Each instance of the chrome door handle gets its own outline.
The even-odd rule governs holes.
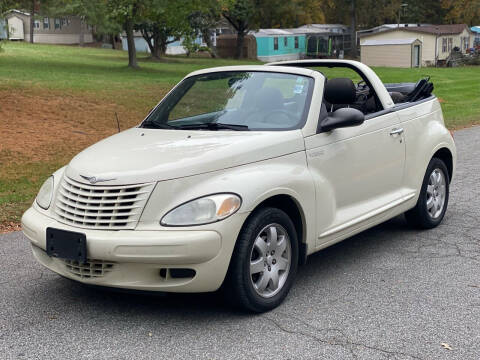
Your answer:
[[[402,134],[404,131],[404,129],[402,128],[395,128],[391,130],[390,134],[391,136],[398,135]]]

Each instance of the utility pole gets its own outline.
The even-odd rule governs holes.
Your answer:
[[[356,0],[351,0],[351,24],[350,34],[351,32],[350,39],[350,50],[352,57],[356,58],[357,56],[357,49],[356,28]]]
[[[398,21],[397,25],[398,29],[400,27],[401,15],[402,9],[404,14],[405,14],[406,7],[409,5],[406,3],[402,3],[398,11]]]

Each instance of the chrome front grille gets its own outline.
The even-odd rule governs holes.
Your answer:
[[[60,222],[81,228],[117,230],[124,229],[133,229],[137,223],[155,183],[118,186],[94,185],[89,185],[78,182],[64,176],[58,192],[55,204],[55,211]]]
[[[92,260],[88,259],[86,263],[82,264],[77,261],[67,260],[62,260],[66,267],[69,272],[81,278],[97,278],[105,276],[108,273],[113,270],[115,264],[112,262],[108,262],[101,260]]]

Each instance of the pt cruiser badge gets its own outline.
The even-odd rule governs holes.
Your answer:
[[[95,184],[99,182],[104,182],[108,181],[117,180],[114,178],[99,178],[94,176],[88,177],[90,176],[78,175],[82,178],[88,181],[92,184]]]

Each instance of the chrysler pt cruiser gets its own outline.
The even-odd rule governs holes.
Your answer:
[[[414,83],[383,84],[369,67],[355,61],[305,60],[262,65],[212,68],[191,73],[170,91],[138,126],[105,139],[81,152],[44,182],[31,208],[22,217],[23,232],[30,241],[35,258],[44,266],[63,276],[86,284],[128,289],[168,292],[209,292],[224,287],[231,302],[251,311],[262,312],[278,306],[286,297],[294,281],[298,266],[306,262],[307,256],[404,212],[409,224],[426,229],[437,226],[445,216],[456,159],[454,140],[444,124],[441,108],[428,78]],[[346,67],[362,80],[355,84],[350,78],[327,78],[325,69]]]

